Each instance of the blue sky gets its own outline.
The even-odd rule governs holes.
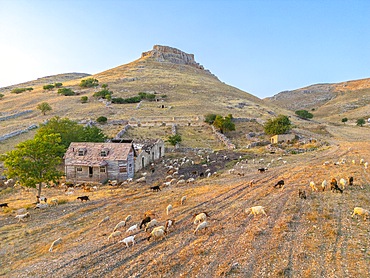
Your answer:
[[[261,98],[273,95],[284,90],[290,90],[318,83],[331,83],[370,77],[370,1],[312,0],[281,1],[203,0],[192,1],[170,0],[134,1],[90,0],[0,0],[0,87],[32,80],[44,76],[69,72],[83,72],[93,74],[139,59],[141,52],[151,50],[154,44],[171,46],[195,55],[195,60],[203,65],[224,82]]]

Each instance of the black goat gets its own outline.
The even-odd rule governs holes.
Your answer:
[[[352,176],[348,178],[349,180],[349,185],[352,186],[353,186],[353,182],[354,180]]]
[[[338,186],[337,181],[334,177],[331,182],[331,191],[333,192],[340,191],[338,192],[343,193],[343,190]]]
[[[79,199],[81,200],[81,202],[90,200],[88,196],[80,196],[76,198]]]
[[[0,203],[0,207],[8,207],[8,203],[2,203],[1,205]]]
[[[260,168],[257,170],[261,173],[262,173],[268,170],[267,168]]]
[[[161,191],[160,186],[158,185],[154,186],[151,186],[150,189],[154,191],[158,191],[156,192]]]
[[[284,186],[284,180],[280,180],[274,185],[275,189],[277,186],[280,188]]]
[[[140,225],[139,228],[141,229],[143,225],[145,226],[147,222],[148,224],[151,220],[151,218],[152,217],[148,216],[146,217],[142,220]]]

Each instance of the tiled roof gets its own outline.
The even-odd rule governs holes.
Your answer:
[[[127,160],[127,157],[131,150],[132,144],[128,143],[96,143],[82,142],[80,143],[72,142],[66,152],[64,156],[65,161],[65,165],[88,166],[104,166],[108,163],[105,161]],[[106,156],[101,156],[101,151],[105,151]],[[79,156],[80,151],[85,155]]]

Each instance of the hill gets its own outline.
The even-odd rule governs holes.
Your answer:
[[[341,119],[345,117],[354,122],[359,118],[369,118],[370,114],[369,110],[370,98],[370,79],[362,79],[360,80],[356,80],[338,83],[328,84],[317,84],[302,88],[290,91],[285,91],[277,94],[272,97],[264,99],[269,103],[273,104],[292,111],[303,109],[307,110],[314,114],[314,117],[329,121],[340,123]]]
[[[153,50],[144,52],[139,59],[127,64],[96,74],[89,76],[98,80],[100,85],[96,88],[82,88],[78,85],[85,76],[63,81],[63,86],[76,92],[76,96],[64,96],[57,93],[57,89],[45,91],[42,86],[50,83],[50,79],[41,79],[36,82],[27,83],[12,87],[32,86],[34,90],[16,94],[11,93],[10,87],[1,89],[4,96],[0,102],[1,117],[6,117],[24,111],[30,111],[26,114],[7,120],[5,124],[0,125],[0,135],[7,134],[16,130],[24,129],[33,124],[39,124],[52,117],[56,116],[65,117],[82,122],[90,120],[94,121],[101,116],[108,117],[108,125],[103,127],[109,136],[113,136],[124,127],[111,124],[119,122],[128,122],[135,125],[139,123],[148,123],[166,139],[167,131],[163,131],[162,124],[167,124],[166,130],[174,123],[185,125],[189,124],[197,126],[203,124],[203,117],[208,113],[221,113],[225,116],[231,114],[235,117],[266,119],[279,112],[279,108],[272,110],[259,98],[219,81],[217,77],[194,60],[194,55],[166,46],[154,46]],[[94,93],[102,89],[101,84],[107,84],[109,89],[115,98],[127,98],[136,96],[141,92],[155,94],[157,101],[144,101],[139,104],[111,104],[93,97]],[[48,102],[53,109],[44,116],[35,107],[42,102]],[[88,103],[80,103],[81,96],[88,97]],[[193,145],[194,141],[188,143]]]

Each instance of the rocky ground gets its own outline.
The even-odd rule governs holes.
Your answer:
[[[34,193],[18,189],[11,194],[1,194],[1,202],[9,202],[10,209],[0,212],[0,274],[4,277],[370,277],[370,233],[369,220],[350,216],[354,207],[358,206],[370,209],[370,177],[367,169],[359,164],[360,158],[370,161],[370,143],[364,139],[369,138],[366,129],[360,134],[343,133],[339,126],[329,130],[336,136],[330,138],[330,146],[311,152],[284,156],[279,161],[279,154],[266,154],[257,157],[254,164],[251,158],[236,165],[232,158],[224,161],[225,169],[217,169],[220,174],[205,178],[198,178],[194,184],[164,187],[158,192],[151,191],[148,186],[159,182],[160,167],[153,176],[151,181],[148,175],[149,184],[131,184],[115,189],[104,187],[93,193],[88,193],[92,201],[84,202],[76,201],[76,196],[87,194],[78,188],[74,196],[66,196],[63,189],[54,188],[44,190],[45,195],[58,197],[60,205],[43,210],[35,210],[29,205],[31,218],[19,223],[14,217],[17,209],[33,202]],[[154,210],[156,219],[162,224],[169,218],[176,219],[176,225],[164,239],[147,241],[148,234],[141,230],[135,233],[136,244],[127,248],[120,240],[127,236],[126,230],[129,226],[139,222],[146,210]],[[345,189],[343,194],[333,193],[328,189],[323,192],[312,192],[308,185],[311,180],[319,185],[324,180],[344,178],[354,176],[354,185]],[[194,235],[193,215],[203,211],[209,212],[209,228]],[[108,241],[108,237],[117,223],[125,218],[130,213],[133,218],[122,231],[121,237]],[[263,205],[268,216],[260,215],[254,217],[245,212],[246,207]],[[48,252],[51,242],[60,237],[63,243],[55,247],[53,252]],[[260,173],[256,170],[267,162],[271,163],[267,172]],[[307,191],[307,199],[298,199],[298,189]],[[286,186],[282,189],[273,186],[283,178]],[[173,204],[173,209],[168,217],[165,210],[168,204]],[[98,227],[98,223],[107,215],[111,220]],[[179,201],[183,195],[188,198],[183,206]],[[344,164],[337,165],[333,163],[346,159]],[[229,174],[228,169],[235,168],[234,174]],[[264,162],[260,165],[258,158],[263,158]],[[326,161],[331,162],[326,167],[322,164]],[[256,182],[250,187],[249,183],[252,179]]]

